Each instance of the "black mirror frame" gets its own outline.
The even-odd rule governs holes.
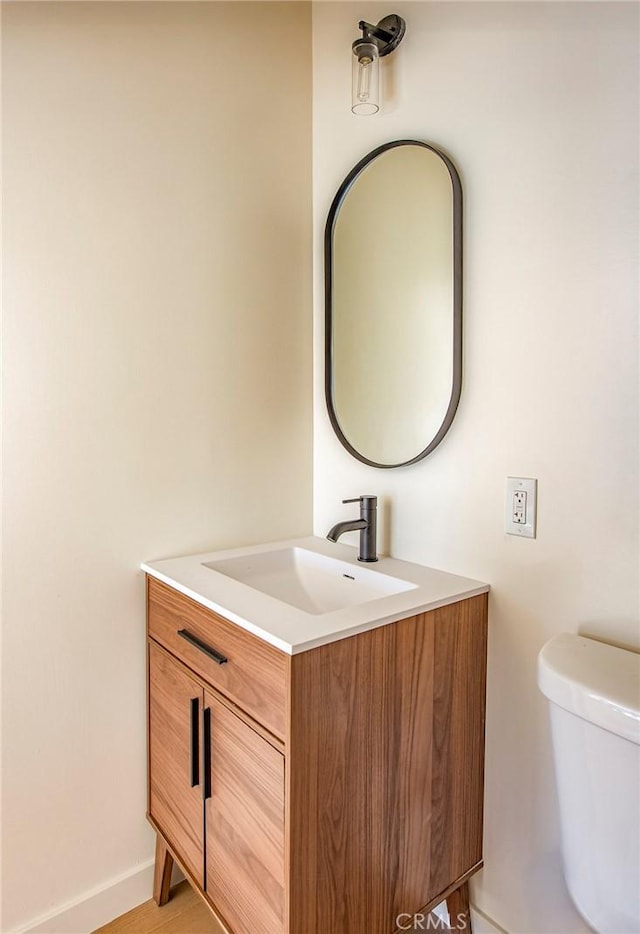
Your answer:
[[[353,457],[369,466],[384,469],[407,466],[423,459],[440,444],[452,424],[461,397],[463,344],[462,333],[462,300],[463,288],[462,265],[463,209],[461,181],[455,165],[446,154],[434,146],[418,140],[404,139],[389,142],[374,149],[355,165],[341,184],[329,209],[324,238],[325,318],[325,396],[330,422],[340,442]],[[407,145],[423,147],[433,152],[445,163],[451,179],[453,196],[453,373],[451,397],[444,419],[437,433],[425,449],[409,460],[395,464],[380,464],[365,457],[352,446],[343,433],[338,421],[333,402],[333,359],[332,336],[333,272],[333,235],[338,212],[350,188],[362,171],[381,154],[391,149]]]

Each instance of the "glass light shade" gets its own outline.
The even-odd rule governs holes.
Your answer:
[[[379,55],[378,48],[375,43],[365,40],[359,40],[353,46],[352,79],[352,110],[355,115],[372,115],[379,111]]]

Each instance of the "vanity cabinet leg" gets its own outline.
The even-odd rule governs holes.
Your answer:
[[[169,893],[173,863],[173,858],[167,849],[159,833],[156,838],[155,865],[153,891],[153,898],[157,905],[161,907],[166,904],[169,899]]]
[[[469,896],[468,883],[464,882],[462,886],[450,894],[446,899],[450,922],[450,926],[451,930],[463,932],[466,934],[472,934],[471,918],[469,907]]]

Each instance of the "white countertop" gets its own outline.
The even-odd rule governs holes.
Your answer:
[[[374,564],[362,564],[357,561],[357,549],[346,545],[334,544],[319,537],[308,537],[254,546],[147,562],[141,565],[143,571],[231,621],[288,654],[295,654],[420,613],[488,592],[489,586],[481,582],[389,557],[382,557]],[[413,589],[376,598],[366,602],[321,614],[308,613],[204,565],[211,562],[281,550],[290,547],[301,548],[349,563],[354,566],[354,574],[363,567],[413,584]]]

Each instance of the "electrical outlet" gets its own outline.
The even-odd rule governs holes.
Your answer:
[[[526,491],[520,490],[513,493],[512,514],[512,521],[517,524],[526,524],[527,496]]]
[[[505,533],[530,538],[536,538],[537,488],[537,479],[521,478],[507,477],[505,512]]]

